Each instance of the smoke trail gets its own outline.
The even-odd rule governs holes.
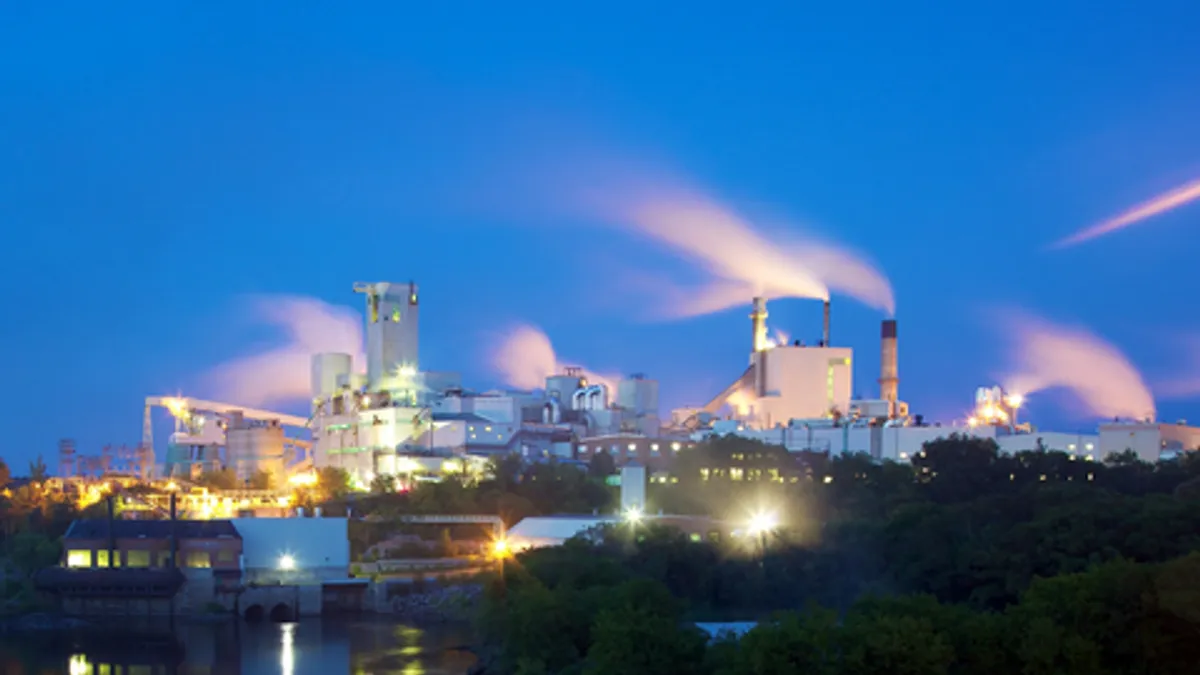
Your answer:
[[[1052,245],[1053,249],[1070,247],[1110,233],[1185,205],[1200,198],[1200,179],[1191,182],[1161,194],[1105,221],[1080,231]]]
[[[311,398],[310,363],[312,354],[324,352],[339,352],[352,354],[357,368],[364,364],[362,318],[356,311],[328,304],[317,299],[294,296],[266,296],[252,299],[253,312],[264,323],[278,329],[286,338],[282,344],[265,352],[231,360],[212,369],[206,377],[220,400],[250,406],[261,406]]]
[[[1151,393],[1139,372],[1117,348],[1083,329],[1060,326],[1030,316],[1008,312],[1004,320],[1016,327],[1013,348],[1014,372],[1004,380],[1005,391],[1025,396],[1038,391],[1057,387],[1070,390],[1086,406],[1090,413],[1100,417],[1125,417],[1139,419],[1155,416],[1155,403]]]
[[[657,241],[688,259],[699,263],[715,279],[682,301],[676,299],[665,312],[670,317],[686,317],[719,311],[746,303],[753,296],[828,299],[831,290],[845,293],[892,315],[895,310],[894,296],[888,280],[869,263],[849,251],[815,239],[784,239],[781,235],[771,236],[757,230],[743,218],[709,199],[678,192],[649,195],[622,212],[622,221],[636,232]]]
[[[523,390],[541,389],[544,385],[546,377],[561,372],[567,367],[578,364],[559,361],[549,338],[543,331],[531,325],[523,324],[514,327],[492,355],[492,366],[508,385]],[[590,382],[607,385],[611,396],[616,394],[616,385],[621,377],[609,374],[600,374],[583,368],[583,374]]]

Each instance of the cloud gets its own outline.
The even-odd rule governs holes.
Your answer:
[[[1181,207],[1200,198],[1200,178],[1156,196],[1109,219],[1080,231],[1053,244],[1051,248],[1066,248],[1080,244],[1141,222],[1161,214]]]
[[[576,362],[560,361],[548,336],[539,328],[526,324],[518,324],[511,329],[493,353],[491,362],[494,369],[509,386],[525,390],[544,388],[546,377],[563,372],[565,368],[573,366],[582,368],[584,376],[591,382],[608,386],[610,399],[616,394],[616,386],[621,376],[610,374],[603,374],[588,370]]]
[[[210,369],[205,378],[220,401],[252,406],[263,406],[309,399],[311,395],[311,358],[314,353],[339,352],[352,354],[357,370],[366,365],[363,347],[363,320],[359,312],[311,298],[296,296],[260,296],[252,299],[250,304],[255,318],[265,325],[275,328],[283,337],[282,344],[261,353],[236,358]]]
[[[1155,404],[1152,394],[1138,371],[1117,348],[1082,328],[1057,325],[1023,313],[1007,312],[1003,318],[1004,325],[1013,326],[1012,343],[1012,371],[1004,380],[1004,390],[1026,396],[1046,389],[1063,388],[1073,393],[1093,415],[1100,417],[1120,417],[1141,419],[1155,414]]]
[[[769,233],[755,227],[747,219],[715,201],[695,193],[671,190],[643,192],[637,200],[612,212],[616,224],[665,247],[706,271],[709,280],[697,289],[665,285],[660,293],[661,315],[667,318],[698,316],[749,303],[753,296],[828,299],[832,291],[846,294],[891,315],[895,312],[895,297],[887,278],[864,258],[844,248],[812,237],[806,238],[783,232]]]

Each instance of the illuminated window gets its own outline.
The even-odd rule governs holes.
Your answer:
[[[484,430],[486,432],[492,432],[492,427],[488,426],[486,426]]]
[[[142,568],[150,566],[150,551],[142,550],[130,550],[125,552],[127,567],[140,567]]]
[[[67,566],[74,568],[87,568],[92,566],[92,550],[69,550],[67,556]]]
[[[631,443],[627,446],[629,451],[634,452],[632,451],[636,451],[636,445],[637,444]]]
[[[211,568],[210,556],[207,551],[191,551],[186,554],[186,567],[193,568]]]
[[[1086,445],[1085,443],[1085,449],[1089,451],[1093,450],[1095,446],[1091,443],[1087,443]]]
[[[234,551],[227,549],[218,551],[217,557],[217,562],[225,563],[229,563],[234,561]]]
[[[393,310],[392,317],[392,321],[398,323],[400,322],[400,310],[397,308]]]
[[[681,448],[680,443],[676,442],[674,444],[673,442],[671,447],[673,451],[677,451]]]
[[[96,567],[105,568],[109,567],[109,552],[106,550],[96,551]],[[118,568],[120,565],[119,553],[115,553],[113,557],[115,558],[113,566]]]
[[[651,452],[656,454],[659,453],[659,444],[655,443],[650,445]]]
[[[744,473],[742,468],[732,468],[730,471],[730,476],[732,480],[736,481],[740,481],[743,479]]]
[[[165,568],[170,566],[171,560],[171,555],[169,551],[163,551],[158,554],[158,566]]]

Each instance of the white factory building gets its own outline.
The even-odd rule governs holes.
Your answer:
[[[367,297],[367,375],[358,374],[350,354],[324,353],[312,356],[312,429],[314,462],[317,467],[335,466],[345,469],[363,486],[379,474],[403,475],[428,458],[517,453],[530,458],[550,456],[574,458],[574,439],[604,434],[625,433],[652,435],[659,433],[658,382],[637,374],[618,382],[614,393],[605,384],[589,382],[577,368],[547,375],[545,390],[475,392],[464,389],[457,374],[422,371],[419,359],[419,296],[416,284],[356,283],[354,289]]]

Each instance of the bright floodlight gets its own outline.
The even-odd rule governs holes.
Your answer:
[[[625,519],[631,523],[635,524],[641,521],[642,517],[642,510],[635,506],[626,510],[624,515]]]
[[[752,534],[759,535],[775,530],[778,526],[777,518],[774,514],[766,513],[757,513],[751,517],[749,524],[749,529]]]
[[[1007,398],[1007,402],[1010,407],[1014,408],[1020,408],[1023,404],[1024,400],[1022,394],[1010,394]]]
[[[286,571],[295,570],[296,562],[293,556],[285,554],[280,557],[278,561],[278,569]]]
[[[493,552],[498,557],[505,557],[509,552],[509,547],[508,542],[504,539],[498,539],[493,544]]]

